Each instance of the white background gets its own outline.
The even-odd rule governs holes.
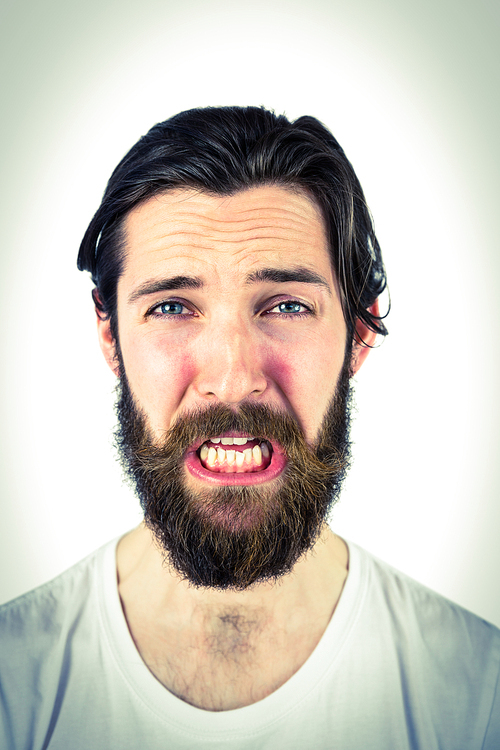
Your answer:
[[[6,600],[50,578],[86,554],[139,521],[138,503],[123,483],[111,449],[113,379],[98,352],[88,278],[76,271],[77,248],[113,167],[134,142],[156,122],[188,107],[226,104],[262,104],[288,116],[315,115],[331,128],[357,170],[373,213],[388,270],[393,307],[388,323],[391,336],[371,355],[357,379],[358,414],[354,427],[354,465],[342,500],[333,517],[333,528],[430,586],[500,626],[499,461],[498,251],[499,7],[484,0],[446,1],[369,0],[288,2],[107,1],[35,0],[2,3],[1,8],[2,131],[1,150],[1,451],[0,600]]]

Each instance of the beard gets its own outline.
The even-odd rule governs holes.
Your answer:
[[[221,404],[182,413],[161,442],[152,439],[145,416],[135,403],[120,357],[121,372],[116,409],[118,420],[115,442],[125,474],[131,481],[140,500],[146,525],[151,530],[166,560],[181,578],[195,586],[223,590],[244,590],[258,583],[277,580],[291,571],[295,564],[316,542],[337,499],[350,462],[349,432],[352,397],[350,382],[350,352],[348,350],[334,396],[325,415],[314,448],[308,445],[296,420],[286,413],[261,404],[243,403],[237,411]],[[194,490],[188,486],[184,457],[190,446],[218,435],[235,432],[250,435],[280,444],[287,457],[286,467],[278,477],[266,483],[255,485],[230,485]]]

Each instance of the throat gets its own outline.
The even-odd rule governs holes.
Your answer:
[[[250,654],[254,655],[258,650],[259,637],[266,628],[267,620],[262,610],[243,611],[238,607],[228,607],[214,616],[210,616],[210,622],[205,631],[204,646],[208,658],[227,661],[239,662],[240,667],[243,666],[242,661],[247,661]]]
[[[321,634],[313,627],[312,631],[290,632],[265,619],[262,613],[241,613],[238,608],[228,608],[212,619],[200,638],[192,639],[177,631],[177,647],[170,649],[168,657],[141,653],[144,660],[160,682],[177,697],[194,706],[205,710],[214,711],[234,710],[257,702],[274,692],[292,677],[311,654],[318,642]]]
[[[206,616],[203,627],[195,633],[175,628],[160,643],[170,643],[168,650],[156,651],[151,641],[136,642],[143,659],[158,680],[171,692],[185,702],[202,709],[212,711],[232,710],[253,704],[269,695],[290,679],[312,652],[317,640],[311,641],[311,634],[304,640],[303,635],[291,634],[268,619],[263,611],[242,611],[240,607],[227,607],[217,613]]]
[[[117,567],[120,599],[131,636],[144,662],[159,682],[180,699],[201,709],[213,711],[230,710],[255,703],[273,692],[290,679],[311,655],[324,632],[335,608],[347,574],[347,547],[326,528],[324,538],[315,555],[307,556],[297,564],[295,576],[287,579],[279,586],[265,584],[264,588],[235,595],[194,589],[165,573],[164,558],[152,543],[151,533],[143,525],[121,540],[117,552]]]

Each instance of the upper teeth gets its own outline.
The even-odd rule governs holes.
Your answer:
[[[248,437],[219,437],[211,438],[209,441],[216,444],[221,443],[224,445],[230,445],[234,444],[239,445],[244,445],[245,443],[254,439],[254,438],[250,436]]]
[[[201,446],[200,453],[200,458],[210,466],[214,466],[216,462],[220,465],[226,462],[230,465],[235,465],[241,468],[244,463],[250,464],[261,465],[263,458],[268,458],[270,454],[268,444],[263,440],[260,445],[255,445],[242,451],[227,449],[220,447],[209,446],[205,443]],[[254,438],[219,438],[206,441],[214,443],[231,440],[231,443],[224,442],[225,445],[235,444],[241,446]]]

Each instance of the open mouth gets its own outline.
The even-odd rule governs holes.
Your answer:
[[[268,440],[252,436],[236,435],[222,435],[212,437],[188,452],[185,460],[188,470],[197,477],[216,484],[254,484],[264,482],[274,478],[281,473],[286,464],[286,458],[282,450]]]
[[[198,455],[203,466],[210,471],[228,473],[245,473],[265,470],[271,462],[272,446],[268,441],[250,437],[216,437],[204,442],[198,450]]]

